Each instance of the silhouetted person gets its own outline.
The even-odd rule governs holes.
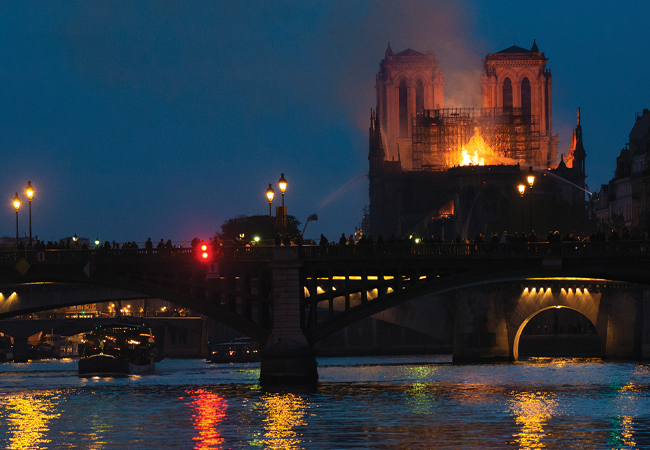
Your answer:
[[[149,237],[145,244],[145,248],[149,253],[153,248],[153,244],[150,237]]]
[[[347,241],[347,239],[344,232],[342,234],[339,240],[339,245],[343,245],[342,246],[346,245]]]
[[[160,242],[157,245],[157,249],[163,249],[165,246],[164,240],[161,238]]]
[[[282,244],[282,239],[280,233],[276,233],[275,238],[275,245],[279,246],[280,245]]]
[[[170,239],[166,242],[165,247],[167,249],[172,249],[173,247],[173,245],[171,239]]]
[[[291,244],[291,240],[288,234],[284,236],[283,240],[283,244],[286,246],[290,246]]]

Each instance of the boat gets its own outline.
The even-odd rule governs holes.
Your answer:
[[[249,338],[235,339],[229,342],[221,343],[208,343],[208,361],[215,363],[230,362],[255,362],[260,361],[259,352],[259,344]]]
[[[156,351],[154,337],[149,327],[142,325],[117,323],[107,325],[97,326],[92,332],[85,334],[79,347],[80,357],[78,365],[78,376],[124,376],[150,373],[154,371]]]
[[[11,342],[11,338],[8,336],[0,336],[0,362],[5,361],[13,361],[13,346]]]

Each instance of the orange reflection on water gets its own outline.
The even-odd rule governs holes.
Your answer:
[[[55,413],[56,404],[51,400],[57,400],[58,396],[45,392],[37,396],[32,394],[19,394],[0,397],[0,407],[2,411],[2,415],[6,415],[9,426],[9,430],[12,434],[9,440],[9,449],[35,449],[46,448],[46,444],[51,442],[46,436],[49,429],[49,421],[56,418],[60,417],[60,413]]]
[[[632,416],[619,416],[614,420],[618,426],[616,430],[611,433],[611,444],[619,448],[636,448],[636,443],[634,440],[634,424]]]
[[[306,415],[305,410],[309,407],[304,399],[288,392],[287,394],[268,394],[263,397],[263,402],[262,406],[266,410],[267,416],[264,420],[265,430],[264,437],[265,438],[253,444],[258,444],[266,449],[283,449],[285,450],[302,448],[300,436],[294,428],[308,424],[303,419]]]
[[[552,399],[549,394],[540,392],[521,392],[514,394],[514,400],[511,400],[511,411],[516,417],[516,423],[521,426],[520,432],[513,435],[522,449],[539,449],[545,447],[542,439],[547,437],[543,427],[546,421],[553,416],[557,408],[557,404],[556,400]]]
[[[194,397],[192,402],[188,404],[195,409],[192,418],[195,428],[198,432],[198,436],[193,438],[196,442],[195,449],[221,449],[224,442],[224,438],[220,436],[218,425],[226,418],[227,401],[222,397],[217,394],[205,389],[198,389],[185,392]]]

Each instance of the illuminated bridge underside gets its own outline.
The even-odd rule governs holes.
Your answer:
[[[357,321],[403,303],[423,297],[468,288],[484,288],[520,292],[528,298],[528,302],[521,302],[511,316],[512,327],[516,329],[512,343],[518,345],[519,336],[525,325],[533,316],[546,309],[559,306],[570,308],[582,313],[596,325],[598,306],[587,302],[587,293],[597,295],[604,290],[627,290],[630,284],[604,279],[569,277],[544,277],[540,270],[534,269],[499,271],[486,274],[449,270],[432,271],[425,275],[422,270],[414,270],[408,274],[402,271],[389,275],[387,270],[378,270],[379,275],[340,275],[305,277],[303,303],[305,322],[305,332],[310,342],[316,342]]]

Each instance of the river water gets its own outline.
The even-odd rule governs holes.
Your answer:
[[[251,448],[270,449],[330,449],[375,448],[385,449],[452,448],[544,448],[555,449],[650,448],[650,366],[644,364],[604,362],[584,359],[541,359],[508,364],[480,365],[452,365],[449,356],[319,358],[319,385],[315,391],[288,390],[273,392],[262,390],[258,383],[259,364],[212,364],[202,360],[166,359],[157,364],[155,374],[140,377],[87,379],[77,377],[77,360],[56,360],[0,365],[0,449],[191,449]]]

